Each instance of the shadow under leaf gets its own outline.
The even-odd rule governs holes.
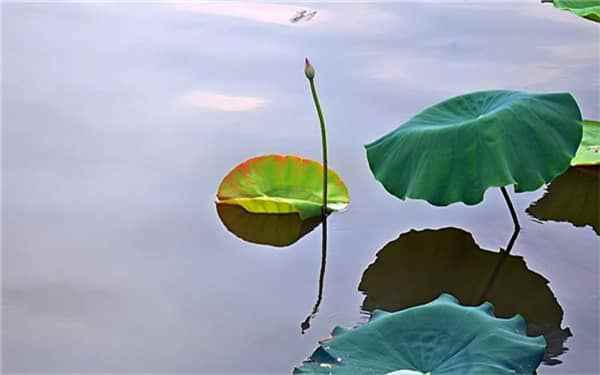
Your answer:
[[[476,306],[487,300],[494,305],[496,317],[508,318],[516,314],[522,315],[527,320],[527,334],[531,336],[544,335],[548,344],[543,362],[549,366],[561,362],[554,358],[566,351],[564,343],[572,334],[568,328],[562,329],[563,310],[548,286],[549,281],[541,275],[528,269],[523,257],[511,255],[506,251],[494,252],[482,249],[476,244],[471,234],[455,227],[436,230],[410,231],[400,235],[398,239],[388,243],[377,253],[375,261],[364,272],[358,289],[366,295],[361,308],[368,313],[378,309],[389,311],[397,311],[429,302],[444,292],[454,295],[465,305]]]
[[[288,246],[294,243],[317,227],[321,222],[321,217],[313,217],[302,221],[297,213],[279,214],[250,213],[240,206],[220,203],[216,203],[217,212],[222,222],[229,231],[241,239],[252,243],[282,247]]]
[[[600,167],[596,166],[588,167],[571,167],[563,174],[550,183],[544,196],[527,208],[526,212],[539,220],[546,221],[568,222],[577,227],[591,226],[597,235],[600,235]]]

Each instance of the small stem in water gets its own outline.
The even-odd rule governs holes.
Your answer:
[[[319,118],[321,134],[322,145],[323,173],[323,184],[322,213],[322,217],[325,218],[327,209],[327,197],[328,195],[327,190],[328,186],[327,177],[328,172],[327,151],[327,143],[325,123],[314,81],[315,71],[307,58],[305,61],[305,75],[309,81],[311,92],[318,117]]]
[[[491,276],[481,294],[478,301],[481,303],[485,301],[486,295],[492,288],[502,266],[510,253],[519,234],[521,228],[513,205],[510,199],[510,197],[505,187],[500,187],[500,189],[506,202],[512,217],[514,225],[514,230],[505,250],[501,249],[500,254],[500,258],[493,271]]]
[[[311,319],[315,317],[319,309],[322,299],[324,285],[326,264],[327,252],[327,231],[326,229],[327,219],[326,215],[323,220],[322,243],[321,265],[319,277],[318,290],[317,298],[314,306],[311,312],[301,324],[301,333],[304,334],[310,327],[310,323]]]
[[[496,265],[486,286],[479,297],[477,304],[481,304],[486,300],[486,296],[492,288],[499,274],[501,268],[505,262],[509,255],[520,232],[520,228],[516,227],[511,237],[505,250],[500,248],[499,259]]]
[[[514,225],[516,231],[520,230],[521,227],[518,220],[517,215],[514,208],[509,195],[505,188],[506,187],[500,187],[501,191],[506,202],[512,217]]]

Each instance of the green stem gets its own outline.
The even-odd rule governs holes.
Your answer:
[[[518,218],[513,205],[510,199],[510,197],[505,187],[500,187],[500,189],[508,207],[513,220],[515,231],[519,231],[521,227],[519,223]]]
[[[511,251],[518,236],[520,231],[520,227],[516,227],[509,241],[506,249],[500,249],[499,255],[499,259],[494,269],[488,282],[480,295],[478,300],[473,304],[480,304],[487,300],[486,296],[491,290],[494,285],[502,267]]]
[[[309,78],[310,87],[313,99],[319,119],[320,123],[322,146],[322,154],[324,170],[323,171],[323,200],[322,212],[323,218],[326,214],[327,208],[327,195],[328,197],[327,189],[328,185],[327,178],[328,171],[327,152],[327,144],[325,123],[323,114],[321,108],[316,89],[314,82],[314,78]]]

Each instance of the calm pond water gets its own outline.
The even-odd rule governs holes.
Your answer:
[[[483,292],[507,313],[525,310],[554,341],[553,351],[569,350],[538,368],[539,374],[598,374],[599,283],[598,171],[572,171],[546,190],[512,195],[523,227],[508,258],[495,254],[512,236],[512,223],[499,189],[488,190],[482,204],[470,207],[460,204],[438,209],[418,200],[401,201],[387,194],[369,172],[363,145],[388,132],[421,109],[450,96],[475,90],[499,88],[533,91],[568,91],[574,94],[586,118],[599,118],[599,26],[535,1],[501,2],[314,4],[126,4],[2,4],[3,209],[2,214],[2,351],[4,372],[53,372],[281,374],[300,364],[335,325],[352,326],[366,322],[366,312],[375,308],[396,309],[427,301],[446,288],[472,302]],[[312,59],[328,124],[330,166],[341,175],[351,192],[350,208],[329,218],[327,260],[321,305],[304,335],[299,328],[317,299],[321,258],[321,226],[286,248],[251,244],[230,233],[220,220],[214,203],[216,187],[229,169],[251,156],[274,153],[295,154],[320,160],[319,131],[302,68],[305,55]],[[305,7],[319,11],[312,19],[291,23],[288,18]]]

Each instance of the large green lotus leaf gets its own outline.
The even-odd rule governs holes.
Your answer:
[[[452,98],[426,109],[378,140],[365,146],[369,165],[376,179],[381,182],[387,191],[401,199],[409,198],[423,199],[432,204],[442,206],[461,201],[470,205],[480,203],[487,188],[515,185],[515,192],[533,191],[567,170],[581,140],[581,114],[573,97],[568,93],[546,94],[533,94],[511,91],[482,91]]]
[[[582,123],[583,134],[581,143],[574,158],[573,158],[570,165],[575,166],[596,165],[600,164],[600,121],[584,120]]]
[[[237,205],[223,204],[217,203],[217,212],[222,222],[228,230],[240,238],[246,241],[258,244],[262,244],[280,247],[288,246],[294,243],[311,231],[321,223],[321,215],[304,220],[303,221],[297,213],[281,214],[267,214],[261,213],[257,214],[248,212],[242,207]]]
[[[555,358],[565,351],[564,342],[572,334],[568,328],[562,329],[563,310],[550,289],[546,278],[528,269],[523,257],[481,249],[468,232],[454,227],[434,230],[410,231],[402,234],[379,250],[374,261],[363,274],[358,289],[366,295],[362,305],[363,310],[370,312],[376,310],[397,311],[426,303],[442,293],[448,293],[457,297],[463,304],[473,306],[489,300],[494,306],[496,316],[506,318],[519,314],[527,320],[527,334],[531,336],[544,335],[548,344],[544,358],[545,364],[561,363]]]
[[[527,208],[526,212],[540,220],[548,221],[568,222],[579,228],[588,225],[592,227],[596,234],[600,235],[600,165],[590,167],[572,167],[565,173],[554,180],[548,187],[544,196]]]
[[[249,212],[254,213],[285,214],[298,213],[302,220],[321,215],[323,175],[323,166],[318,162],[295,156],[273,155],[268,155],[252,158],[238,165],[225,176],[218,189],[217,196],[217,203],[239,205]],[[349,202],[348,190],[343,182],[335,172],[328,169],[328,211],[336,211],[345,208]]]
[[[579,16],[596,22],[600,22],[600,0],[553,0],[554,6],[559,9],[569,11]]]
[[[367,324],[351,330],[346,330],[338,327],[333,330],[331,339],[324,341],[302,366],[294,370],[294,374],[338,374],[351,375],[400,374],[531,374],[540,364],[545,346],[544,337],[529,337],[525,335],[526,325],[524,319],[518,315],[510,319],[501,319],[494,316],[493,307],[489,302],[476,307],[461,306],[453,296],[443,293],[439,298],[427,304],[392,313],[376,310]]]

